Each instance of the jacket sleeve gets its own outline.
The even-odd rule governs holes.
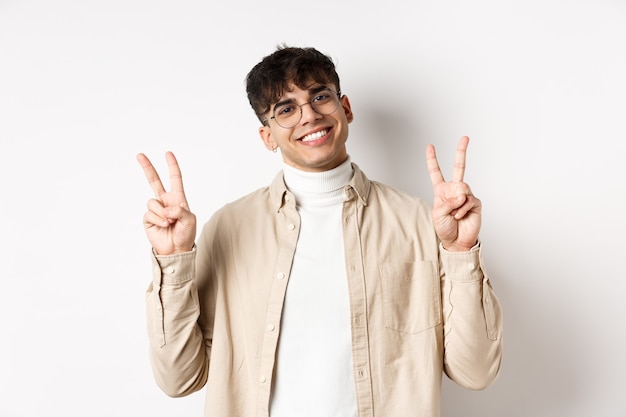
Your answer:
[[[502,356],[502,310],[483,266],[480,246],[468,252],[458,253],[448,252],[440,246],[442,289],[442,300],[444,327],[444,370],[448,377],[464,388],[479,390],[488,387],[498,377]]]
[[[196,249],[191,252],[167,256],[153,255],[153,278],[146,293],[147,320],[151,366],[158,386],[169,396],[176,397],[188,395],[202,388],[207,381],[209,352],[205,344],[203,334],[198,324],[199,310],[198,291],[194,282]]]

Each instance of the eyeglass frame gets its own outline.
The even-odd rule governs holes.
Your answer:
[[[332,89],[327,87],[323,87],[323,88],[314,93],[317,94],[325,90],[335,94],[338,100],[337,107],[331,112],[327,114],[323,114],[318,112],[313,105],[313,100],[315,100],[315,97],[309,101],[306,102],[300,105],[294,102],[295,105],[298,106],[300,112],[300,116],[297,122],[293,126],[287,127],[281,125],[276,118],[275,113],[276,105],[280,103],[275,103],[272,112],[272,116],[261,121],[265,126],[269,120],[274,119],[279,126],[285,129],[290,129],[298,125],[302,119],[302,106],[309,104],[312,110],[318,114],[323,115],[329,115],[334,113],[338,109],[341,104],[341,91],[335,91]]]

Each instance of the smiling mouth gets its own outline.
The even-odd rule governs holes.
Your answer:
[[[321,138],[326,135],[327,135],[328,131],[327,129],[324,129],[319,131],[305,136],[300,139],[299,140],[303,142],[308,142],[320,139]]]

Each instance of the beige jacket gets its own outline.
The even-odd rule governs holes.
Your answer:
[[[451,253],[442,249],[433,228],[429,206],[420,200],[369,179],[353,164],[355,174],[346,190],[347,197],[343,210],[343,230],[346,268],[350,298],[354,379],[359,417],[439,417],[442,372],[460,385],[470,389],[483,389],[495,380],[500,368],[502,343],[502,320],[500,306],[482,266],[480,248],[464,253]],[[267,417],[280,329],[282,307],[298,236],[300,221],[293,195],[287,190],[281,172],[270,185],[223,207],[205,225],[193,253],[154,257],[153,279],[146,296],[152,368],[158,385],[170,396],[185,396],[206,386],[205,416],[210,417]],[[319,300],[319,308],[324,308],[324,300]]]

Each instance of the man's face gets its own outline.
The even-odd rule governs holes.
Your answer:
[[[339,104],[336,110],[330,114],[324,115],[315,111],[310,103],[316,103],[330,91],[333,95],[337,88],[313,83],[306,89],[302,89],[291,84],[289,90],[273,105],[266,116],[267,120],[266,126],[262,126],[259,130],[260,135],[266,147],[271,150],[279,147],[285,163],[298,169],[311,172],[321,172],[335,168],[345,161],[348,156],[345,144],[348,136],[348,124],[353,121],[353,116],[348,98],[344,96],[339,99]],[[301,119],[292,127],[286,128],[280,125],[280,118],[279,114],[286,104],[290,112],[295,112],[296,122],[301,110]],[[282,121],[283,126],[293,124]],[[278,120],[271,117],[276,115]]]

